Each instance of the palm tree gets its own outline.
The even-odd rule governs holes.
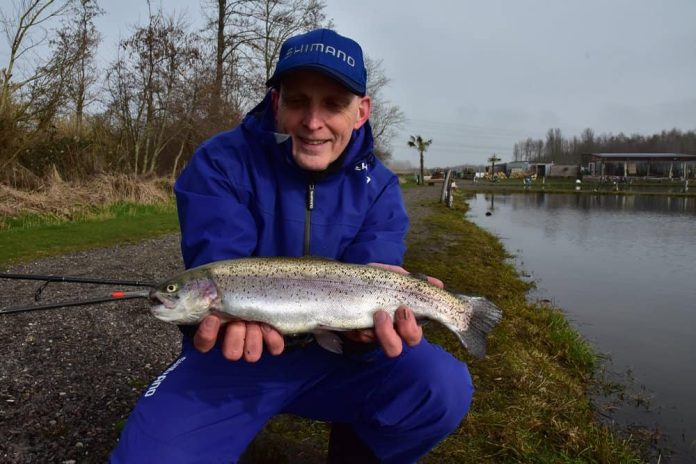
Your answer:
[[[415,148],[420,154],[420,182],[422,186],[424,183],[424,153],[432,142],[432,139],[424,140],[420,135],[414,136],[412,135],[407,143],[409,147]]]

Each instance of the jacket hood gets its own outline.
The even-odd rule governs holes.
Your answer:
[[[268,145],[275,145],[286,161],[299,169],[292,155],[292,138],[287,134],[277,132],[275,118],[272,107],[271,91],[269,91],[261,102],[245,116],[242,126]],[[367,164],[371,166],[375,159],[373,148],[374,140],[369,120],[362,127],[353,131],[350,141],[341,155],[326,171],[332,171],[346,169],[352,169],[356,166]]]

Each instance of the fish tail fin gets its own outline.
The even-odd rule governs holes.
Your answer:
[[[486,336],[496,325],[502,317],[502,311],[497,306],[487,299],[482,297],[472,297],[464,295],[455,295],[460,299],[472,307],[472,314],[466,330],[461,330],[457,328],[452,329],[470,354],[477,358],[483,358],[486,353]]]

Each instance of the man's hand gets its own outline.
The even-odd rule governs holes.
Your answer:
[[[253,322],[231,321],[223,326],[219,317],[214,315],[209,315],[204,318],[198,328],[193,341],[195,348],[202,352],[208,352],[215,344],[220,337],[223,357],[231,361],[237,361],[243,358],[248,362],[255,362],[260,359],[265,345],[270,354],[277,355],[284,351],[284,339],[280,333],[266,324]]]
[[[401,354],[404,342],[411,346],[419,344],[422,338],[422,329],[418,324],[412,311],[404,306],[400,306],[395,313],[395,320],[394,322],[386,311],[377,311],[374,316],[374,329],[350,331],[344,335],[351,340],[365,343],[377,340],[388,357],[395,357]],[[404,274],[410,274],[403,267],[378,263],[369,263],[371,265]],[[428,282],[443,289],[444,285],[439,279],[428,277]]]

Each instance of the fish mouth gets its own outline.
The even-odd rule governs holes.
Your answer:
[[[163,307],[169,309],[173,309],[176,305],[174,301],[167,297],[161,294],[159,291],[154,290],[149,293],[148,301],[153,308],[159,307]]]

